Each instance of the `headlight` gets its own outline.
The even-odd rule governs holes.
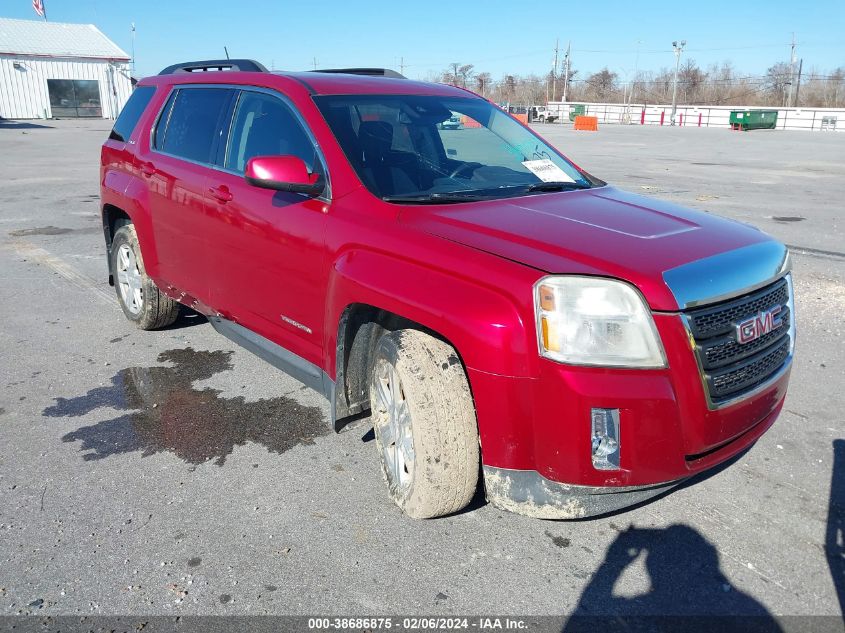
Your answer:
[[[606,278],[572,276],[544,277],[534,287],[537,328],[540,354],[555,361],[581,365],[657,368],[666,366],[665,355],[649,310],[640,294],[630,284]]]

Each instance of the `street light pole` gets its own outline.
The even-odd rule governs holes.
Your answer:
[[[677,104],[677,94],[678,78],[680,59],[681,54],[687,41],[683,40],[679,43],[673,40],[672,44],[676,58],[676,62],[673,86],[672,107],[670,119],[670,125],[674,126],[675,124]]]

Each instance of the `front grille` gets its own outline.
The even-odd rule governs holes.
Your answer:
[[[735,323],[777,305],[786,306],[788,301],[788,285],[786,279],[782,279],[774,284],[741,298],[689,312],[691,329],[694,337],[698,339],[710,338],[717,335],[732,331]]]
[[[687,311],[687,322],[695,344],[695,352],[704,374],[704,383],[711,401],[715,404],[741,396],[764,382],[781,368],[789,357],[792,344],[790,337],[790,326],[793,316],[788,308],[789,294],[788,280],[784,278],[762,289],[742,297],[712,306]],[[783,306],[779,315],[782,325],[756,339],[744,344],[738,342],[736,332],[737,324],[775,306]]]
[[[789,353],[790,341],[786,339],[773,350],[766,353],[750,362],[743,363],[737,368],[732,368],[709,375],[708,380],[711,396],[715,399],[732,396],[738,392],[757,385],[782,366]]]
[[[766,348],[781,338],[785,333],[783,325],[781,327],[768,333],[753,341],[743,344],[737,342],[734,332],[722,337],[717,341],[711,340],[706,347],[702,347],[702,366],[706,369],[718,368],[749,356],[760,350]],[[785,307],[780,315],[783,324],[789,324],[789,309]]]

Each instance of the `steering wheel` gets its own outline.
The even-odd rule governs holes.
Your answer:
[[[455,178],[462,172],[469,169],[475,170],[483,165],[477,162],[464,162],[457,167],[449,174],[448,178]]]

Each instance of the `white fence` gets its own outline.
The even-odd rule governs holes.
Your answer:
[[[723,106],[699,106],[686,105],[677,107],[676,125],[681,126],[730,128],[729,119],[731,111],[742,110],[776,110],[778,113],[776,129],[813,131],[827,130],[845,131],[845,109],[827,108],[779,108]],[[575,105],[585,106],[585,115],[598,117],[599,123],[645,125],[670,125],[671,105],[632,104],[628,106],[623,104],[550,102],[548,108],[552,111],[556,111],[563,122],[568,122],[570,112]]]

